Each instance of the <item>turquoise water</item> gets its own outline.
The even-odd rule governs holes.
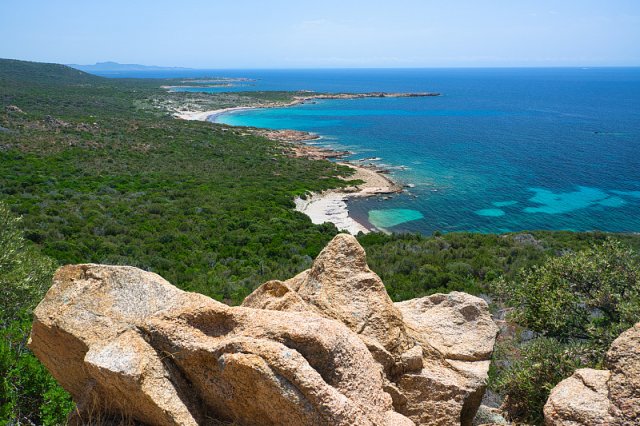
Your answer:
[[[435,91],[443,93],[441,97],[343,100],[322,100],[293,107],[244,111],[219,116],[217,120],[226,124],[311,131],[321,135],[320,144],[354,152],[350,159],[374,163],[389,169],[396,180],[412,187],[387,201],[379,197],[349,201],[350,210],[357,219],[393,231],[416,231],[428,234],[436,230],[450,231],[500,232],[539,229],[598,230],[640,232],[640,69],[485,69],[481,70],[384,70],[255,72],[256,85],[250,89],[308,89],[320,91]]]

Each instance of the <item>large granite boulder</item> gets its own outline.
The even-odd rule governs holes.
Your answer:
[[[487,375],[496,335],[498,330],[491,318],[486,302],[479,298],[463,293],[438,294],[395,304],[390,299],[380,278],[367,267],[365,252],[353,236],[342,233],[334,238],[320,254],[310,269],[285,282],[273,281],[264,284],[245,299],[243,306],[260,309],[290,311],[304,311],[335,319],[345,324],[360,337],[383,368],[385,375],[385,388],[392,396],[395,410],[421,425],[470,425],[479,406],[486,387]]]
[[[107,424],[125,421],[159,425],[187,425],[208,424],[212,418],[246,425],[353,425],[470,424],[484,391],[489,359],[497,330],[490,319],[486,304],[480,299],[461,293],[434,296],[393,304],[378,277],[367,267],[364,251],[352,236],[339,235],[326,247],[310,269],[285,282],[272,281],[264,284],[245,300],[244,307],[230,307],[198,294],[181,291],[155,274],[129,267],[94,265],[65,266],[57,271],[52,287],[37,308],[29,347],[77,402],[77,409],[70,419],[71,424]]]
[[[486,301],[459,291],[448,294],[436,294],[395,304],[403,315],[408,333],[423,350],[423,368],[418,372],[407,372],[397,379],[397,387],[406,397],[406,405],[398,407],[398,411],[408,416],[418,424],[440,425],[460,423],[464,425],[470,425],[479,407],[486,388],[487,376],[496,335],[498,330],[489,313]]]
[[[640,322],[623,333],[613,342],[606,359],[609,370],[579,369],[570,377],[562,381],[552,390],[544,409],[545,421],[547,425],[571,426],[604,425],[621,426],[640,424]]]

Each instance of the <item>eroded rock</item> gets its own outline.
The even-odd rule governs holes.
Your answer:
[[[76,425],[90,423],[92,418],[129,419],[148,424],[163,425],[207,424],[209,418],[230,421],[243,425],[431,425],[470,424],[482,397],[493,343],[497,330],[490,319],[485,301],[459,292],[393,304],[378,276],[368,268],[363,248],[350,235],[339,235],[323,250],[310,269],[284,282],[268,281],[247,297],[242,307],[230,307],[201,295],[181,291],[155,274],[128,267],[93,265],[66,266],[57,271],[52,288],[36,309],[30,347],[76,401],[78,409],[72,420]]]
[[[421,425],[434,425],[471,424],[485,390],[490,359],[498,329],[491,319],[486,302],[479,298],[462,293],[439,294],[394,304],[389,297],[380,278],[368,268],[364,251],[352,235],[340,234],[322,251],[310,269],[287,281],[266,283],[246,298],[242,305],[253,308],[290,311],[307,311],[343,322],[362,339],[385,372],[386,390],[393,398],[395,410]]]

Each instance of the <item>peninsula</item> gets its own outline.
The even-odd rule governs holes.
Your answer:
[[[266,104],[262,102],[258,102],[253,105],[232,106],[227,108],[217,109],[205,111],[185,109],[184,105],[177,106],[174,115],[178,118],[189,120],[200,120],[211,119],[223,113],[254,108],[276,108],[293,106],[310,101],[319,100],[341,100],[371,98],[397,98],[420,97],[431,97],[440,96],[440,93],[432,92],[402,93],[373,92],[365,93],[315,93],[311,91],[294,92],[290,100],[286,101],[278,101]],[[192,87],[195,86],[162,86],[173,92],[180,92],[179,88]]]
[[[352,234],[367,233],[373,230],[349,216],[347,201],[351,198],[393,194],[402,192],[402,186],[393,181],[384,170],[373,165],[357,165],[344,160],[339,163],[353,170],[353,174],[346,179],[356,183],[346,187],[327,190],[320,193],[311,193],[295,199],[296,209],[310,217],[314,224],[333,223],[338,229]],[[441,95],[434,92],[400,93],[373,92],[365,93],[325,93],[300,92],[290,100],[265,104],[261,102],[254,105],[232,107],[206,111],[186,111],[178,107],[174,115],[177,118],[188,120],[213,121],[222,114],[257,108],[271,108],[288,107],[315,100],[335,100],[377,98],[430,97]],[[314,160],[341,159],[353,153],[346,151],[341,151],[305,144],[308,141],[319,139],[317,134],[296,130],[282,130],[255,128],[243,128],[248,133],[261,136],[287,144],[285,150],[289,156],[308,158]]]

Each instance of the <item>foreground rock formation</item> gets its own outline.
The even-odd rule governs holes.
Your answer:
[[[640,351],[640,322],[635,326],[621,334],[612,344],[606,358],[608,370],[579,369],[570,377],[559,383],[552,391],[544,408],[545,423],[549,425],[570,426],[589,425],[601,425],[622,426],[640,424]]]
[[[198,294],[180,291],[157,275],[134,268],[96,265],[65,266],[56,272],[54,284],[36,310],[30,347],[74,399],[78,408],[70,423],[80,424],[131,421],[157,425],[193,425],[210,423],[210,419],[227,420],[246,425],[470,425],[484,392],[489,360],[497,331],[483,300],[463,293],[440,294],[395,304],[390,300],[379,277],[367,267],[364,250],[352,236],[340,234],[323,250],[310,269],[285,282],[269,281],[245,299],[242,307],[230,307]]]

